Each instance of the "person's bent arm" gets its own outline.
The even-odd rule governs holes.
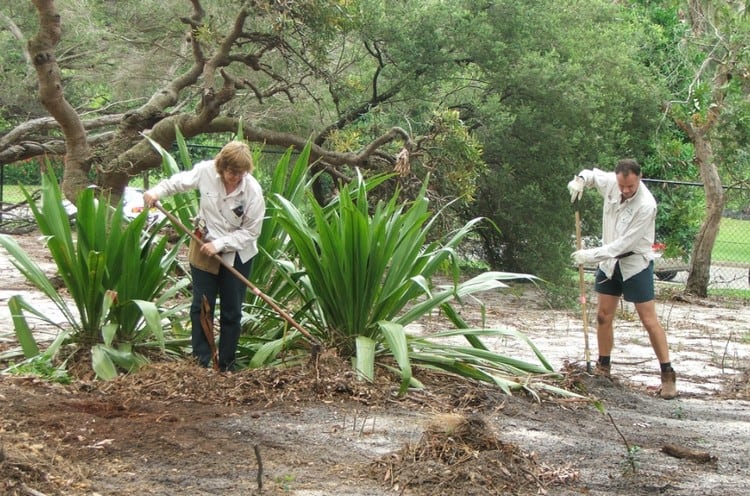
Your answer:
[[[213,240],[213,245],[219,252],[230,251],[239,251],[250,243],[257,241],[260,235],[265,212],[265,202],[262,193],[258,187],[257,193],[253,198],[252,202],[248,206],[241,224],[239,228],[225,235]]]
[[[652,247],[654,239],[653,228],[655,221],[656,213],[656,209],[640,209],[635,214],[633,220],[627,230],[611,242],[600,247],[587,250],[587,262],[598,262],[612,258],[631,252],[645,254],[649,252],[644,252],[644,246]]]
[[[161,198],[170,196],[176,193],[184,192],[193,189],[197,189],[200,181],[201,168],[199,163],[191,170],[180,172],[168,178],[163,180],[158,184],[145,192],[143,196],[144,202],[144,206],[151,207]]]

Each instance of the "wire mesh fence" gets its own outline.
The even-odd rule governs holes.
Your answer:
[[[729,186],[725,187],[726,207],[712,255],[709,289],[750,289],[750,188],[746,187]],[[9,234],[23,234],[36,230],[36,225],[18,181],[14,181],[19,175],[11,175],[11,181],[6,177],[5,170],[12,165],[0,168],[0,233]],[[703,186],[699,183],[668,181],[646,180],[650,189],[658,198],[667,194],[672,209],[681,202],[702,201],[703,195]],[[690,245],[683,256],[676,256],[667,250],[657,259],[655,269],[656,277],[661,281],[684,285],[687,280],[691,266],[689,259]],[[657,239],[660,232],[674,232],[682,227],[679,222],[671,221],[671,225],[657,224]],[[25,172],[22,176],[26,189],[38,198],[38,186],[29,183],[29,174]],[[694,237],[694,232],[688,232],[689,237]]]
[[[26,200],[19,187],[18,193],[0,195],[0,233],[5,234],[22,234],[34,231],[36,228],[36,223]],[[40,195],[38,189],[31,194],[37,199]],[[4,185],[0,185],[0,191],[7,189]]]
[[[726,204],[711,258],[709,289],[750,289],[750,188],[743,186],[725,186],[724,191]],[[660,224],[657,219],[657,239],[660,232],[668,232],[673,234],[681,229],[685,229],[688,242],[686,257],[671,257],[666,251],[663,260],[657,260],[656,269],[657,278],[679,284],[685,284],[691,267],[689,257],[694,237],[701,219],[692,223],[694,230],[687,229],[688,221],[682,222],[673,220],[679,217],[679,213],[673,217],[669,225]],[[646,180],[650,189],[658,199],[669,197],[667,209],[677,209],[684,208],[693,212],[703,213],[705,194],[701,183],[670,181]],[[687,209],[685,205],[691,205],[692,209]],[[663,203],[659,203],[661,211]]]

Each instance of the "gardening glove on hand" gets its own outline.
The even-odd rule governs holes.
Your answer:
[[[590,249],[586,249],[578,250],[572,253],[571,256],[572,259],[576,265],[583,265],[596,262],[597,259],[596,254],[597,248]]]
[[[144,207],[148,208],[153,207],[158,200],[158,195],[156,195],[153,191],[149,190],[143,193],[143,199]]]
[[[567,187],[570,193],[571,197],[571,203],[575,203],[575,201],[581,199],[586,183],[583,177],[577,176],[568,183]]]

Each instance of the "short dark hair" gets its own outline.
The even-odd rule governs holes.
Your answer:
[[[615,171],[616,174],[621,174],[624,176],[628,176],[632,173],[641,176],[641,167],[635,159],[628,158],[619,160],[616,166]]]

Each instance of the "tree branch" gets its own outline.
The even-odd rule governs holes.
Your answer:
[[[55,49],[61,37],[61,27],[60,16],[55,7],[55,2],[51,0],[32,0],[37,10],[40,25],[37,34],[29,40],[28,47],[39,81],[39,97],[42,104],[54,119],[59,123],[65,138],[66,151],[65,156],[65,169],[62,188],[67,198],[72,200],[88,181],[86,177],[90,167],[89,162],[90,150],[86,137],[86,132],[77,113],[64,97],[61,76],[61,72],[55,57]]]

